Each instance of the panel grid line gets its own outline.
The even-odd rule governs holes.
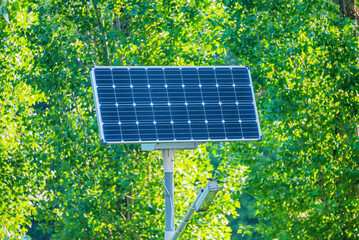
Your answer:
[[[185,87],[183,77],[182,70],[180,67],[180,73],[182,84],[183,94],[184,92],[185,105],[187,116],[188,121],[190,121],[188,106],[187,98],[185,92]],[[192,126],[189,123],[190,135],[192,141],[193,139]]]
[[[175,123],[174,123],[172,114],[170,101],[169,98],[168,89],[169,88],[165,87],[166,91],[168,105],[169,111],[170,109],[169,113],[171,121],[170,123],[171,123],[174,139],[174,141],[176,141],[176,137],[175,133],[174,126]],[[165,86],[167,86],[167,82],[166,81],[164,68],[162,68],[163,75]]]
[[[208,140],[210,140],[210,135],[208,127],[208,120],[206,112],[205,105],[206,104],[203,97],[202,86],[200,77],[198,68],[196,68],[197,73],[198,81],[200,85],[199,85],[202,101],[202,105],[205,118],[206,127],[208,136]]]
[[[156,141],[159,141],[158,133],[156,123],[153,105],[152,96],[150,89],[148,90],[149,92],[150,99],[151,103],[150,104],[152,112],[154,123],[155,130],[156,136]],[[145,69],[147,82],[148,84],[148,88],[152,87],[150,85],[150,84],[148,76],[148,72],[146,67]]]
[[[136,102],[134,96],[133,88],[133,84],[131,75],[131,71],[129,70],[128,72],[130,83],[131,84],[130,87],[132,93],[133,105],[136,121],[137,128],[138,132],[138,137],[139,141],[141,141],[141,137],[140,133],[139,124],[140,124],[138,120],[138,117],[136,109]]]
[[[217,93],[220,103],[219,103],[218,103],[220,107],[221,115],[222,117],[223,115],[223,113],[222,104],[220,104],[222,102],[219,92],[218,88],[218,84],[217,75],[215,69],[213,70],[216,83],[217,91]],[[225,140],[229,139],[227,138],[227,134],[226,127],[224,122],[222,122],[224,130]]]
[[[235,82],[233,74],[233,71],[231,67],[230,70],[232,78],[234,93],[236,101],[236,106],[238,113],[240,128],[241,128],[242,138],[244,138],[244,135],[242,123],[241,116],[238,103],[238,98],[236,92],[235,86]]]
[[[119,111],[118,106],[117,97],[115,84],[113,75],[113,71],[114,70],[110,69],[111,73],[111,77],[113,85],[113,89],[115,98],[116,105],[116,109],[119,122],[118,124],[119,124],[120,131],[121,141],[123,141],[123,136],[122,131],[121,120]]]

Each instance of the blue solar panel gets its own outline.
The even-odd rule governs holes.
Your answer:
[[[222,67],[92,67],[91,76],[100,131],[100,136],[103,143],[127,143],[186,142],[227,141],[239,141],[262,140],[260,128],[249,67],[224,66]]]

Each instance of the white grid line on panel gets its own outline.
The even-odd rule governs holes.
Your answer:
[[[151,104],[150,104],[152,111],[153,118],[154,122],[154,125],[156,134],[156,138],[157,142],[159,140],[158,135],[157,127],[155,121],[156,121],[154,111],[152,97],[152,95],[150,87],[151,87],[150,84],[148,76],[148,73],[147,68],[145,68],[147,83],[149,87],[148,88]]]
[[[236,93],[235,84],[232,68],[230,68],[231,76],[232,76],[233,88],[234,93],[236,101],[236,106],[238,113],[240,127],[241,129],[242,137],[244,140],[244,134],[243,130],[241,117],[238,103],[238,98]]]
[[[219,87],[216,73],[215,68],[213,70],[216,83],[218,98],[220,102],[219,104],[221,112],[222,119],[224,119],[223,111],[222,108],[222,104],[220,104],[222,100],[221,100],[219,92]],[[227,134],[226,127],[224,122],[222,122],[224,130],[225,138],[227,141],[228,137],[227,139]]]
[[[189,115],[188,104],[187,100],[185,87],[183,79],[182,69],[180,68],[179,67],[182,84],[182,87],[185,101],[185,105],[186,109],[188,122],[190,121]],[[192,127],[190,123],[189,126],[190,131],[191,139],[193,139]]]
[[[202,93],[202,89],[201,85],[202,86],[200,77],[199,72],[197,67],[196,69],[197,75],[199,84],[200,92],[201,93],[202,105],[204,113],[206,123],[205,121],[205,123],[207,131],[208,136],[208,140],[210,140],[210,136],[208,126],[208,122],[205,106],[206,103],[204,102],[203,91]]]
[[[171,108],[169,96],[168,92],[168,88],[166,87],[165,87],[166,95],[167,95],[167,99],[170,117],[171,118],[171,122],[169,123],[171,123],[174,139],[175,142],[176,140],[176,136],[174,128],[174,124],[175,124],[173,120]],[[164,85],[167,86],[167,82],[166,81],[164,68],[162,68],[164,82],[166,84]]]
[[[121,123],[121,120],[118,107],[117,97],[116,92],[116,88],[114,87],[113,88],[115,98],[116,106],[116,110],[118,118],[120,130],[121,136],[122,142],[123,140],[122,127],[120,123]],[[110,72],[111,70],[111,75],[113,86],[116,86],[115,85],[113,74],[113,71],[111,67]]]
[[[141,143],[141,138],[139,126],[138,117],[137,118],[136,103],[134,97],[133,87],[131,87],[130,86],[132,95],[133,103],[134,111],[136,119],[136,123],[138,132],[138,138]],[[128,69],[129,78],[131,86],[133,86],[132,81],[131,75],[131,71],[129,70]]]

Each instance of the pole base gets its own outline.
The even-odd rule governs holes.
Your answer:
[[[165,231],[165,240],[171,240],[174,235],[175,231]]]

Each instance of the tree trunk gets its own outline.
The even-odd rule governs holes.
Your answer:
[[[336,3],[340,5],[340,10],[342,18],[343,17],[347,17],[355,21],[354,30],[354,32],[355,36],[359,36],[358,31],[358,26],[359,10],[359,6],[356,2],[356,0],[334,0]]]

